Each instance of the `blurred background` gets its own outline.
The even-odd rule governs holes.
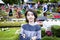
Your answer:
[[[20,35],[20,29],[23,24],[26,24],[25,19],[25,15],[24,17],[25,12],[29,9],[31,9],[35,11],[36,11],[36,12],[38,16],[38,17],[36,21],[38,25],[39,24],[41,26],[41,30],[42,40],[60,40],[60,0],[0,0],[0,40],[18,40],[18,39]]]

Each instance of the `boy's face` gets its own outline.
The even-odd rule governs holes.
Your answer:
[[[34,12],[29,12],[31,11],[27,12],[27,18],[29,22],[30,22],[34,21],[35,17],[33,13]]]

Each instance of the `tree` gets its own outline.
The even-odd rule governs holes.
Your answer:
[[[50,0],[51,3],[56,3],[60,0]]]
[[[50,1],[52,3],[57,3],[59,1],[60,1],[60,0],[33,0],[35,2],[40,1],[40,3],[48,3]]]
[[[5,4],[9,4],[7,3],[12,4],[18,4],[19,0],[2,0]]]
[[[36,2],[40,1],[40,3],[47,3],[49,1],[47,0],[34,0],[32,1]]]

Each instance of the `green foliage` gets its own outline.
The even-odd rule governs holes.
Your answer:
[[[5,11],[1,10],[0,11],[0,16],[7,16],[7,13]]]
[[[38,2],[40,0],[33,0],[34,2]]]
[[[60,26],[56,25],[53,25],[51,29],[53,33],[53,36],[60,37]]]
[[[55,40],[51,37],[46,36],[41,39],[43,40]]]
[[[53,14],[51,14],[46,17],[50,18],[53,18]]]
[[[48,10],[47,13],[47,15],[53,14],[52,13],[51,14]]]
[[[6,21],[8,22],[4,21],[6,22],[0,22],[0,27],[14,27],[15,25],[15,27],[19,26],[19,28],[21,24],[19,23],[21,22],[10,22]]]
[[[21,12],[21,14],[25,14],[26,10],[24,9],[22,9]]]
[[[19,0],[1,0],[7,4],[9,3],[10,4],[18,4]]]
[[[38,9],[37,12],[38,14],[42,14],[41,13]]]
[[[56,11],[60,8],[55,7],[57,8],[53,8],[52,11],[53,12],[58,12]]]
[[[50,36],[51,37],[48,36],[46,36],[41,39],[43,40],[60,40],[59,38]]]
[[[35,10],[37,14],[41,14],[40,9],[36,9],[38,10]]]
[[[34,0],[32,1],[36,2],[40,1],[40,3],[48,3],[50,1],[48,0]],[[60,0],[54,0],[50,0],[51,3],[57,3],[59,1],[60,1]]]
[[[51,3],[56,3],[60,0],[50,0]]]
[[[60,8],[56,8],[56,12],[60,12]]]
[[[41,28],[41,34],[43,38],[46,34],[45,31],[45,29],[44,28]]]
[[[47,3],[49,1],[47,0],[34,0],[32,1],[36,2],[40,1],[40,3]]]
[[[0,11],[0,17],[3,17],[0,21],[3,21],[7,19],[7,13],[5,11],[1,10]]]

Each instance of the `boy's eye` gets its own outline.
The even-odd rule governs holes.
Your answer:
[[[33,14],[27,14],[27,16],[33,16]]]
[[[30,16],[28,13],[27,16]]]

